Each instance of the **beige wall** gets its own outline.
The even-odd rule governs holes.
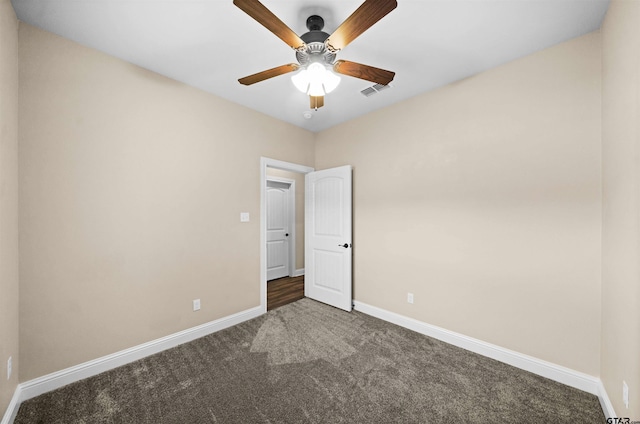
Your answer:
[[[18,320],[19,287],[18,274],[18,23],[12,6],[9,0],[0,0],[0,420],[3,415],[13,395],[18,382],[19,353]],[[7,359],[12,356],[13,370],[11,379],[7,381]]]
[[[21,294],[20,298],[21,380],[27,380],[256,306],[260,304],[259,238],[260,156],[313,166],[313,134],[22,23],[19,32],[20,62],[20,246]],[[239,223],[239,212],[250,212],[251,223]],[[200,297],[203,309],[193,313],[191,302]]]
[[[304,213],[304,197],[305,181],[304,174],[267,167],[267,176],[280,177],[295,180],[295,211],[296,251],[296,262],[295,269],[299,270],[304,268],[304,222],[305,218]]]
[[[640,211],[640,74],[640,1],[612,1],[602,28],[603,40],[603,199],[602,347],[601,378],[618,416],[640,420],[640,229],[639,225]],[[622,401],[622,380],[628,383],[630,394],[630,408],[626,409]]]
[[[596,376],[599,372],[601,217],[600,85],[601,79],[600,33],[592,33],[454,84],[395,105],[318,134],[316,142],[316,169],[348,164],[354,165],[354,268],[356,300]],[[407,291],[415,295],[414,305],[406,303]]]

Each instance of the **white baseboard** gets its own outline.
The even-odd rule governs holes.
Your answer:
[[[263,314],[261,306],[250,309],[155,340],[93,360],[59,371],[22,383],[17,387],[20,392],[19,401],[21,402],[47,392],[132,362],[151,355],[210,334],[259,316]]]
[[[296,277],[301,276],[305,274],[305,269],[303,268],[299,269],[296,269],[293,275],[293,277]]]
[[[0,420],[0,424],[12,424],[18,412],[21,400],[20,401],[21,392],[19,384],[15,390],[13,396],[1,421]]]
[[[598,386],[598,397],[603,411],[606,418],[613,418],[617,417],[612,404],[609,398],[605,388],[602,382],[603,381],[599,381]]]
[[[592,394],[599,396],[601,383],[598,378],[561,366],[476,339],[404,316],[375,307],[358,301],[354,301],[354,306],[356,310],[375,317],[462,348],[516,367]]]

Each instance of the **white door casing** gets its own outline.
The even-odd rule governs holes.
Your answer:
[[[307,173],[305,177],[305,296],[347,311],[352,311],[352,170],[351,165],[336,168]]]
[[[267,281],[266,238],[266,191],[268,178],[267,173],[268,168],[278,169],[305,174],[314,171],[314,168],[307,166],[265,157],[261,157],[260,160],[260,308],[264,314],[267,310]]]
[[[289,276],[290,270],[289,262],[290,254],[290,228],[289,217],[290,201],[289,196],[290,188],[290,184],[268,180],[267,184],[266,193],[267,218],[266,237],[267,263],[267,281],[283,277]]]

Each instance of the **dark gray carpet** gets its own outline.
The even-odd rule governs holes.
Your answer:
[[[347,313],[306,298],[253,320],[29,400],[21,405],[15,424],[40,423],[422,423],[605,423],[597,397],[393,325],[357,312]]]

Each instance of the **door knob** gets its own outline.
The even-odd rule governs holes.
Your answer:
[[[288,237],[289,235],[289,233],[285,233],[285,237]]]
[[[351,246],[347,243],[342,244],[344,245],[338,245],[339,247],[348,248]]]

